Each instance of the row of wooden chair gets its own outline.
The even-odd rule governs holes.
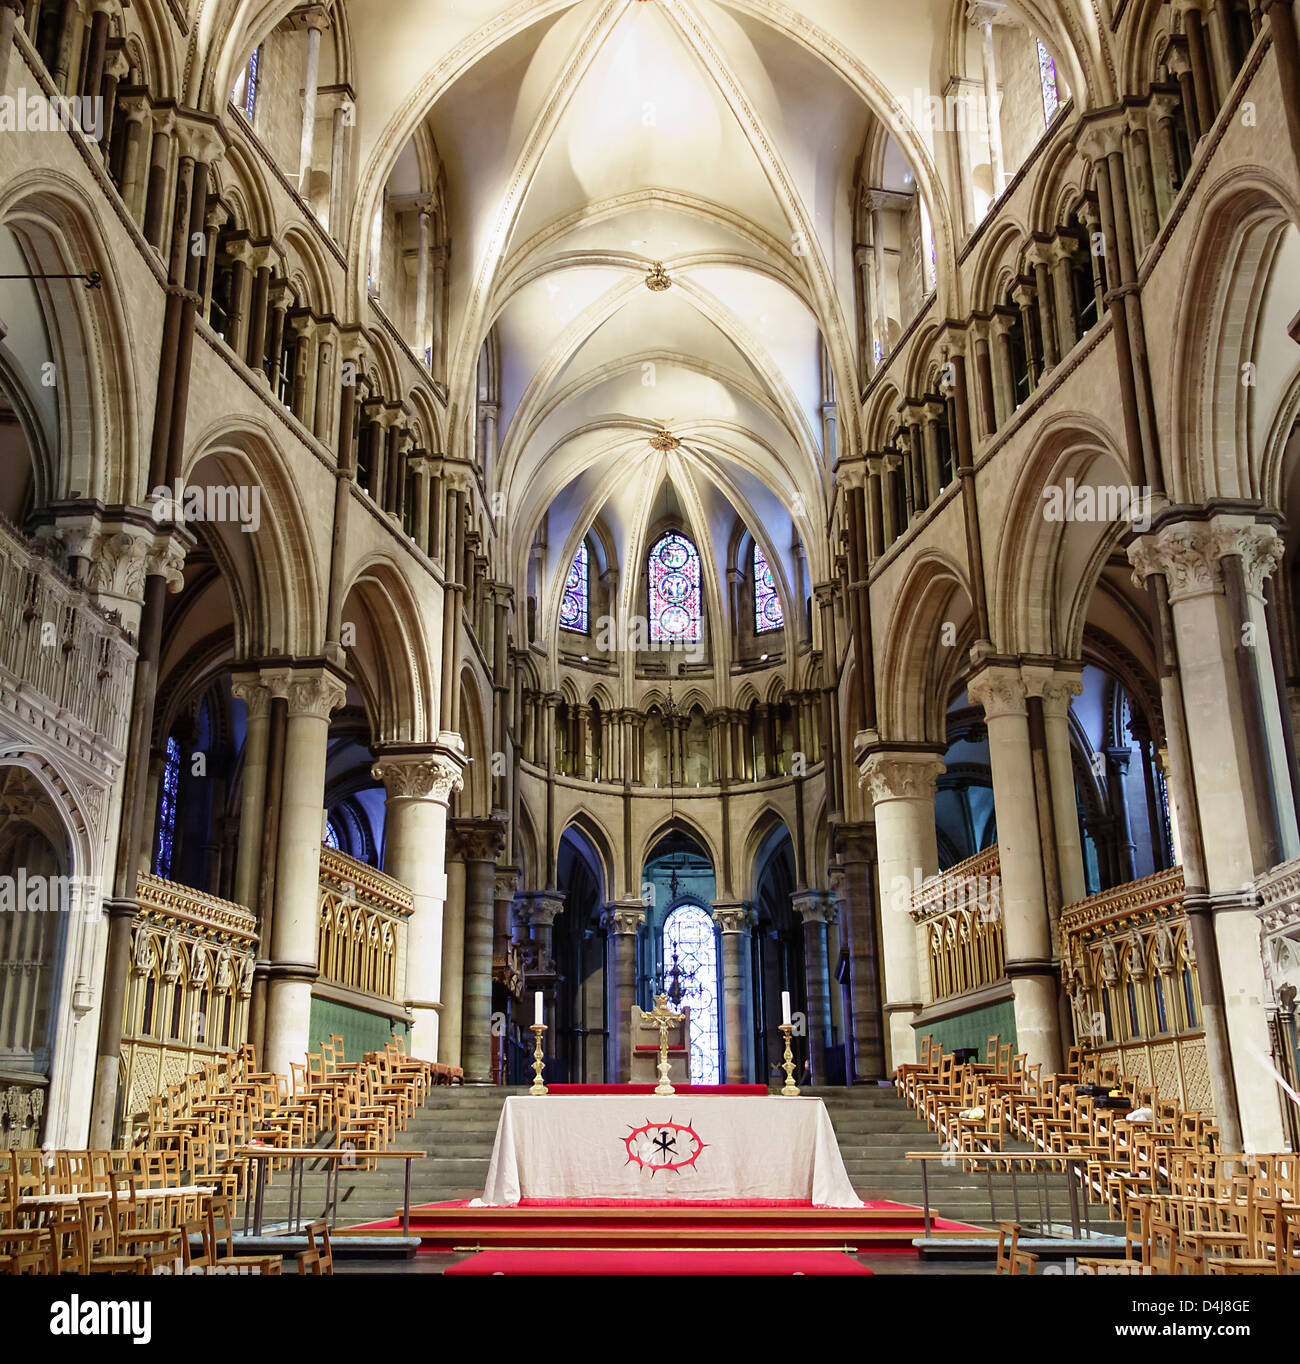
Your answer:
[[[1300,1229],[1300,1158],[1294,1153],[1236,1154],[1219,1151],[1218,1131],[1209,1115],[1190,1111],[1108,1066],[1090,1065],[1079,1048],[1072,1048],[1066,1073],[1046,1076],[994,1036],[988,1038],[984,1061],[958,1060],[927,1038],[918,1061],[899,1067],[894,1079],[900,1093],[953,1151],[996,1167],[1003,1152],[1009,1166],[1019,1153],[1005,1150],[1004,1138],[1028,1144],[1036,1157],[1051,1156],[1051,1168],[1071,1170],[1084,1196],[1125,1221],[1127,1270],[1105,1260],[1079,1262],[1085,1273],[1295,1273]],[[1013,1261],[1014,1241],[1007,1223],[999,1249],[1000,1272],[1033,1272],[1032,1258]]]
[[[246,1045],[226,1066],[210,1064],[152,1105],[143,1143],[151,1151],[175,1152],[182,1167],[197,1181],[212,1182],[225,1175],[235,1180],[234,1197],[245,1193],[249,1164],[235,1153],[242,1147],[301,1148],[332,1141],[362,1153],[362,1164],[371,1165],[363,1153],[384,1151],[434,1085],[464,1078],[459,1069],[407,1056],[398,1037],[360,1061],[347,1061],[342,1038],[334,1034],[318,1050],[292,1066],[290,1075],[257,1071],[252,1048]],[[283,1160],[268,1161],[268,1176],[284,1166]]]
[[[227,1195],[186,1188],[154,1190],[158,1196],[142,1197],[133,1173],[110,1171],[106,1188],[53,1195],[46,1201],[19,1201],[16,1170],[4,1170],[0,1198],[0,1274],[146,1274],[205,1270],[279,1275],[282,1261],[279,1255],[237,1255]]]

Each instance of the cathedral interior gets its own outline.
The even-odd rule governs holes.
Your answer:
[[[542,1016],[547,1083],[620,1084],[639,1063],[633,1015],[663,993],[687,1008],[690,1081],[780,1086],[787,1038],[801,1086],[854,1090],[997,1037],[1044,1074],[1093,1065],[1212,1120],[1223,1152],[1300,1148],[1300,761],[1300,521],[1300,48],[1291,0],[405,0],[0,0],[0,1148],[114,1150],[148,1129],[167,1090],[249,1045],[262,1071],[294,1076],[331,1039],[353,1058],[390,1042],[480,1088],[528,1085]]]

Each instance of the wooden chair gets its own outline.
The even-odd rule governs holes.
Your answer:
[[[1000,1275],[1013,1273],[1012,1266],[1018,1246],[1020,1227],[1018,1223],[1010,1222],[1000,1222],[996,1261],[996,1273]]]
[[[1150,1275],[1154,1272],[1151,1267],[1136,1260],[1119,1260],[1096,1257],[1078,1257],[1075,1261],[1077,1272],[1081,1275],[1129,1275],[1133,1276]]]
[[[323,1218],[309,1224],[306,1229],[308,1240],[308,1249],[297,1254],[298,1274],[333,1275],[332,1249],[328,1226]],[[317,1237],[321,1238],[318,1245]]]
[[[87,1270],[87,1257],[83,1224],[80,1215],[65,1215],[53,1220],[50,1227],[51,1247],[51,1272],[57,1275],[67,1273],[85,1274]]]
[[[82,1199],[79,1206],[82,1228],[86,1273],[143,1275],[150,1266],[143,1255],[119,1254],[117,1216],[113,1202],[97,1199]]]
[[[207,1208],[208,1248],[214,1265],[224,1268],[232,1268],[265,1275],[280,1275],[282,1271],[282,1256],[274,1254],[260,1255],[236,1255],[228,1199],[221,1195],[212,1195]]]

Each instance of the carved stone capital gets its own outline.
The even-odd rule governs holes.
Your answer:
[[[1020,671],[1027,695],[1041,697],[1044,714],[1050,718],[1067,714],[1074,698],[1082,694],[1083,685],[1080,673],[1057,670],[1045,667],[1026,667]]]
[[[641,901],[615,901],[607,904],[602,917],[602,925],[611,936],[634,936],[646,919],[645,907]]]
[[[804,924],[833,924],[837,917],[838,907],[835,899],[829,891],[814,889],[794,893],[791,898],[791,905]]]
[[[515,900],[515,921],[535,927],[550,927],[558,915],[564,911],[565,899],[563,894],[553,891],[544,892],[522,892]]]
[[[1240,557],[1247,591],[1254,595],[1261,595],[1264,583],[1280,565],[1285,555],[1285,542],[1274,526],[1255,522],[1224,518],[1216,518],[1211,524],[1213,551],[1219,559],[1232,555]]]
[[[372,766],[372,776],[383,783],[389,800],[431,800],[444,806],[448,804],[452,792],[462,790],[465,762],[455,754],[438,748],[426,748],[421,750],[401,752],[384,752]]]
[[[521,876],[519,868],[515,867],[499,868],[494,877],[494,900],[513,902],[518,893]]]
[[[1284,556],[1284,544],[1275,527],[1241,517],[1217,516],[1209,520],[1173,523],[1133,543],[1128,550],[1135,585],[1142,586],[1151,574],[1161,574],[1167,578],[1170,604],[1190,597],[1223,591],[1222,559],[1232,556],[1240,557],[1247,590],[1257,596]]]
[[[736,934],[746,932],[752,920],[749,906],[743,902],[724,902],[720,901],[713,904],[713,919],[723,934]]]
[[[505,830],[501,820],[465,818],[450,821],[448,827],[448,855],[467,861],[495,861],[505,847]]]
[[[1026,703],[1026,690],[1018,668],[989,666],[971,680],[967,690],[969,699],[983,708],[987,720],[1011,716],[1023,716],[1027,714]]]
[[[899,799],[933,801],[936,780],[946,769],[945,764],[934,754],[893,751],[867,754],[860,764],[859,784],[869,795],[873,803]]]
[[[232,674],[231,689],[234,698],[243,702],[246,708],[249,721],[264,720],[269,714],[273,694],[259,674]]]
[[[66,555],[86,562],[85,585],[103,599],[139,605],[144,601],[146,580],[153,575],[165,579],[170,594],[179,594],[184,584],[185,556],[196,541],[192,532],[182,526],[159,524],[152,515],[142,515],[134,509],[109,510],[98,507],[92,511],[55,512],[54,522],[37,528],[37,537],[58,544]]]
[[[287,688],[289,716],[308,715],[321,719],[328,720],[333,711],[342,707],[346,700],[346,686],[334,673],[322,668],[307,670],[294,670]]]

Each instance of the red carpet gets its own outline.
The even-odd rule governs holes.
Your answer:
[[[571,1096],[580,1095],[644,1095],[654,1093],[655,1085],[647,1084],[604,1085],[600,1084],[553,1084],[547,1087],[551,1095]],[[675,1095],[766,1097],[769,1092],[765,1085],[736,1084],[728,1085],[684,1085],[675,1086]]]
[[[689,1251],[631,1249],[627,1250],[568,1249],[564,1250],[486,1250],[445,1270],[448,1275],[740,1275],[869,1275],[873,1272],[846,1254],[827,1251],[796,1252],[771,1250],[745,1251],[711,1250]]]
[[[705,1249],[787,1251],[897,1250],[914,1254],[912,1240],[925,1234],[921,1209],[886,1201],[870,1202],[860,1209],[820,1209],[795,1201],[616,1200],[600,1199],[566,1201],[527,1199],[513,1207],[477,1208],[462,1200],[412,1207],[410,1233],[421,1240],[421,1250],[491,1249],[666,1251],[691,1245],[691,1254],[702,1254]],[[989,1235],[979,1228],[932,1216],[931,1229],[948,1235]],[[400,1217],[337,1231],[336,1235],[389,1233],[400,1230]]]

